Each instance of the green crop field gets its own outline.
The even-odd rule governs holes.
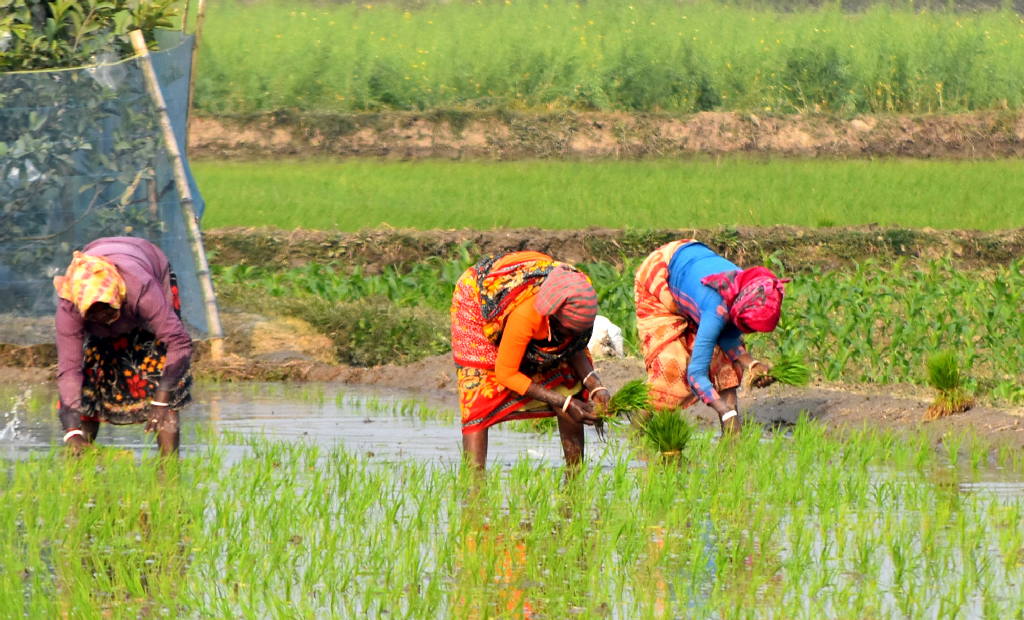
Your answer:
[[[679,3],[672,0],[589,0],[521,0],[462,2],[356,3],[213,0],[208,10],[198,76],[197,105],[207,113],[263,111],[284,108],[328,110],[421,109],[440,107],[484,107],[661,110],[683,113],[713,109],[737,109],[778,112],[825,111],[840,113],[930,112],[1018,108],[1024,103],[1024,23],[1013,10],[966,13],[915,11],[878,6],[854,14],[834,8],[788,12],[730,7],[727,3]]]
[[[369,160],[336,160],[229,162],[200,161],[192,164],[208,208],[202,224],[207,228],[237,226],[354,230],[385,225],[423,229],[525,227],[572,229],[590,226],[656,228],[791,224],[812,227],[825,225],[894,224],[909,227],[1003,229],[1024,226],[1024,162],[1017,160],[975,162],[774,160],[726,159],[642,162],[573,162],[537,161],[502,163],[426,161],[411,163],[392,163]]]
[[[389,461],[344,448],[231,436],[170,468],[105,447],[80,459],[64,459],[54,450],[6,463],[0,475],[0,613],[7,618],[611,618],[721,617],[838,618],[963,618],[1019,618],[1024,608],[1024,504],[1019,494],[998,489],[1019,487],[1022,453],[959,434],[944,437],[937,455],[934,439],[922,430],[903,436],[861,431],[844,442],[826,435],[822,427],[801,421],[789,439],[778,433],[767,440],[756,426],[735,441],[715,441],[708,432],[696,434],[684,448],[683,459],[638,466],[628,442],[567,482],[561,469],[522,459],[510,468],[495,468],[479,482],[465,469],[412,460]],[[233,459],[225,459],[226,443],[242,444]],[[1006,483],[986,486],[993,475]]]

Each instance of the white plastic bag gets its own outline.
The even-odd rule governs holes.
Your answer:
[[[598,315],[594,323],[593,333],[588,345],[591,355],[596,359],[610,357],[624,357],[622,330],[605,317]]]

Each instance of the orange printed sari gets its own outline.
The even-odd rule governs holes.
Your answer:
[[[451,309],[453,354],[456,364],[463,434],[473,433],[508,420],[548,417],[554,415],[548,406],[511,390],[498,382],[494,371],[497,360],[499,343],[505,320],[520,305],[533,302],[544,279],[552,270],[564,264],[538,252],[516,252],[499,258],[487,257],[461,275],[456,285]],[[588,335],[555,342],[532,342],[519,369],[540,386],[568,395],[579,392],[581,387],[567,360],[578,351],[586,350]]]
[[[639,337],[648,375],[651,402],[660,409],[685,408],[698,401],[687,380],[687,371],[698,326],[680,314],[669,289],[669,264],[677,249],[695,240],[687,239],[672,242],[655,250],[639,267],[635,280],[635,299]],[[711,363],[710,376],[716,389],[720,391],[740,386],[742,370],[731,362],[721,349],[716,347]]]

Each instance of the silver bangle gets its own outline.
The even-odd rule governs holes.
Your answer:
[[[566,412],[570,404],[572,399],[572,395],[568,395],[564,403],[561,408],[562,412]]]
[[[725,422],[734,417],[738,416],[736,410],[730,410],[721,416],[721,422]]]
[[[592,371],[585,376],[582,381],[583,385],[585,386],[586,381],[592,376],[596,376],[596,369],[592,369]]]
[[[152,406],[163,407],[169,407],[169,404],[164,402],[155,401],[151,401],[150,405]]]
[[[69,431],[64,435],[63,440],[66,444],[70,437],[75,436],[80,436],[84,438],[86,437],[83,431],[79,429],[73,429]]]

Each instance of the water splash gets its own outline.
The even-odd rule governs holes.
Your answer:
[[[18,413],[26,413],[28,403],[32,397],[32,389],[28,388],[23,394],[18,395],[9,411],[4,413],[4,425],[0,432],[0,441],[14,441],[18,436],[19,428],[23,425]]]

